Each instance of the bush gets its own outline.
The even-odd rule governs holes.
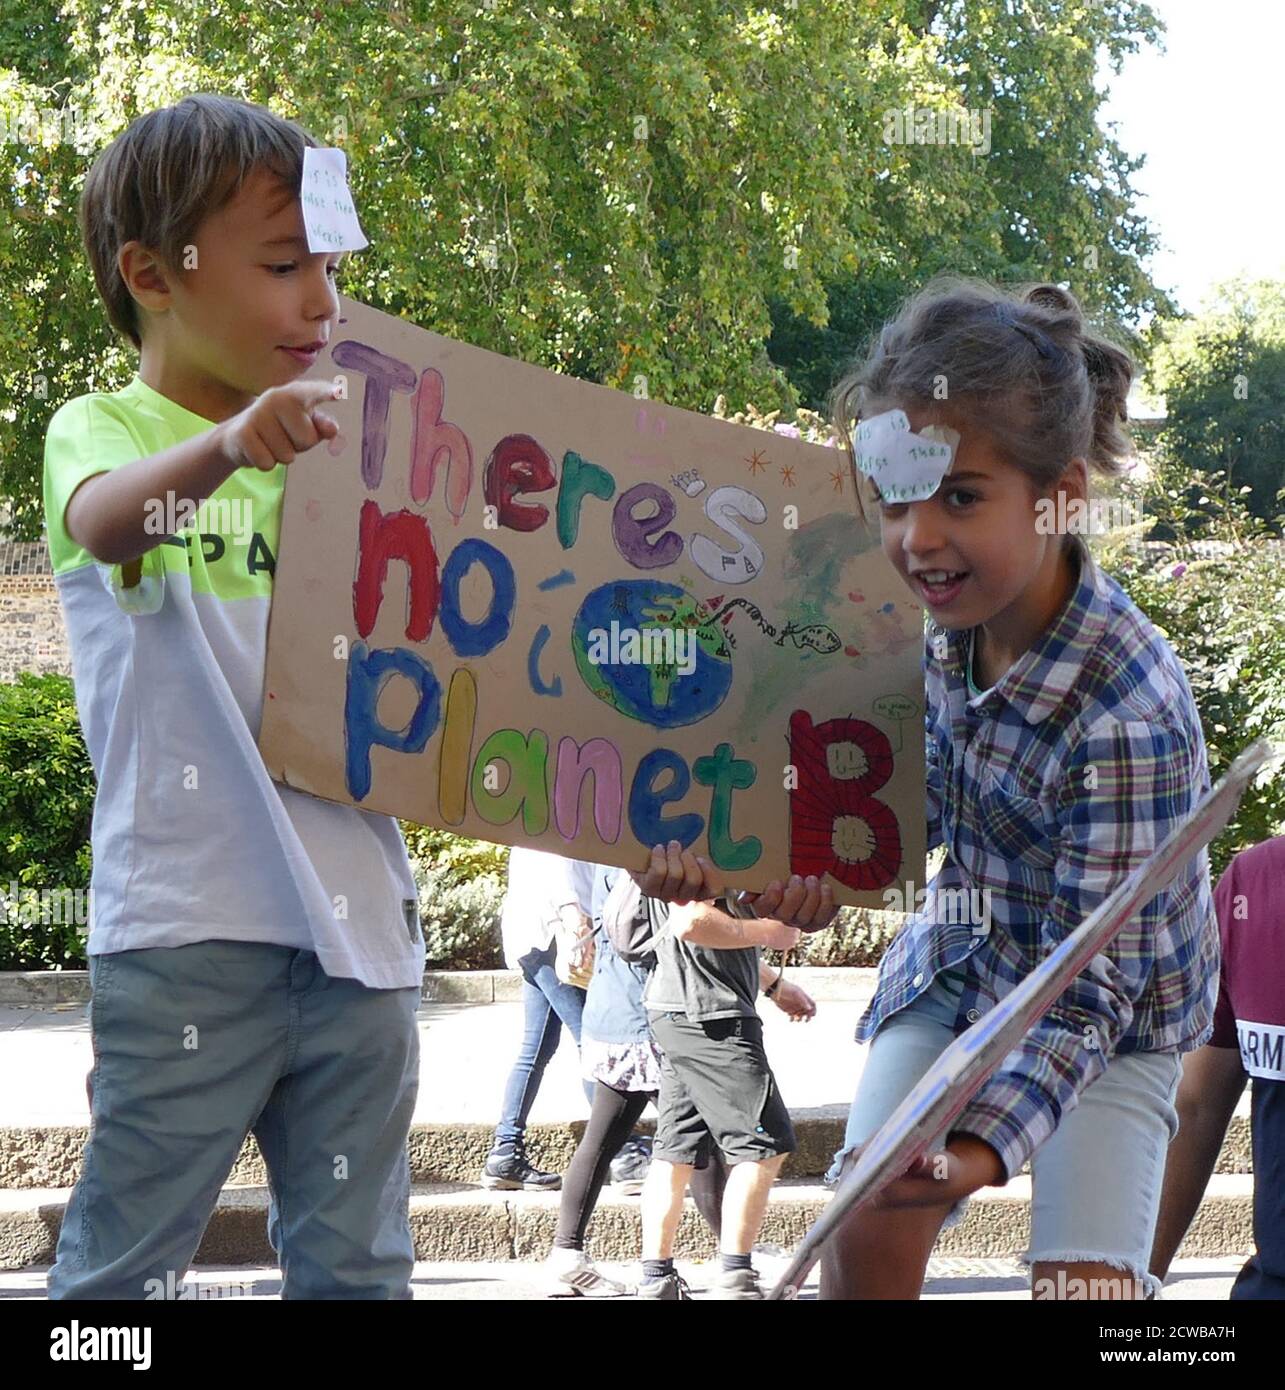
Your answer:
[[[837,967],[877,966],[894,937],[906,920],[904,914],[877,910],[843,907],[837,910],[834,925],[820,932],[805,935],[790,955],[786,965]],[[772,952],[769,957],[775,964],[780,964],[780,952]]]
[[[89,886],[91,865],[89,840],[95,782],[79,724],[71,680],[62,675],[21,673],[15,683],[0,686],[0,970],[84,968],[84,938],[72,913],[60,910]],[[36,894],[51,893],[56,919],[44,921]]]
[[[508,847],[464,838],[445,831],[403,822],[402,827],[419,891],[420,918],[426,944],[426,964],[433,969],[499,969],[504,967],[499,918],[507,881]]]
[[[1171,643],[1183,665],[1199,708],[1212,777],[1215,781],[1240,752],[1261,736],[1285,744],[1285,545],[1246,506],[1247,487],[1232,489],[1222,473],[1191,482],[1191,471],[1163,451],[1154,458],[1152,476],[1131,485],[1159,541],[1130,537],[1104,560],[1129,595]],[[1211,872],[1216,879],[1234,853],[1285,830],[1285,781],[1271,768],[1246,793],[1235,815],[1210,847]]]

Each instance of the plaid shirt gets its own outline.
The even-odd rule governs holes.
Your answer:
[[[990,690],[970,699],[965,680],[969,633],[929,628],[925,652],[929,848],[946,845],[946,862],[884,957],[875,998],[857,1026],[857,1041],[867,1041],[885,1019],[914,1000],[941,970],[953,967],[964,979],[955,1028],[960,1032],[1011,990],[1145,860],[1210,785],[1203,735],[1190,687],[1173,651],[1113,579],[1086,557],[1074,594],[1042,638]],[[1206,851],[1202,851],[1075,980],[978,1093],[953,1127],[987,1141],[1002,1157],[1006,1179],[1015,1175],[1116,1053],[1192,1051],[1210,1036],[1218,980],[1219,944]]]

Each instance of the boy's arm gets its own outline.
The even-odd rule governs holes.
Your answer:
[[[211,430],[158,453],[88,477],[78,485],[66,505],[63,522],[68,536],[101,563],[116,565],[138,558],[166,539],[164,531],[147,525],[149,503],[173,493],[175,514],[195,509],[236,470],[223,451],[219,425]]]
[[[1176,1103],[1180,1129],[1168,1148],[1161,1200],[1149,1271],[1162,1280],[1198,1209],[1212,1173],[1231,1118],[1246,1081],[1238,1048],[1206,1045],[1186,1055]]]
[[[304,380],[264,392],[247,409],[202,434],[160,452],[87,477],[78,484],[65,506],[63,524],[68,536],[101,563],[119,565],[138,558],[165,540],[165,533],[150,525],[149,504],[173,494],[175,513],[205,501],[238,467],[253,466],[268,472],[279,463],[286,463],[337,432],[336,421],[315,408],[322,400],[335,398],[335,384],[330,381]]]

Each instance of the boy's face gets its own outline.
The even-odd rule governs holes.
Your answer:
[[[988,435],[961,422],[941,418],[930,410],[907,408],[911,429],[917,432],[932,424],[949,424],[962,435],[950,468],[933,496],[913,503],[879,505],[883,552],[940,626],[961,631],[1020,611],[1027,596],[1040,590],[1057,571],[1063,544],[1062,535],[1047,533],[1037,525],[1039,489],[1019,470],[1003,459]],[[1078,491],[1078,472],[1072,467],[1064,484],[1069,496]]]
[[[315,362],[338,320],[339,303],[334,281],[341,253],[308,253],[299,194],[266,170],[255,170],[231,201],[202,221],[195,238],[195,265],[167,278],[166,312],[146,327],[148,336],[155,327],[170,371],[204,377],[233,393],[257,394],[296,379]]]

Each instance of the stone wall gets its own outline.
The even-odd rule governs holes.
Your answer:
[[[50,565],[47,548],[43,541],[31,543],[0,540],[0,682],[12,682],[20,671],[71,673],[71,663],[66,631]]]

